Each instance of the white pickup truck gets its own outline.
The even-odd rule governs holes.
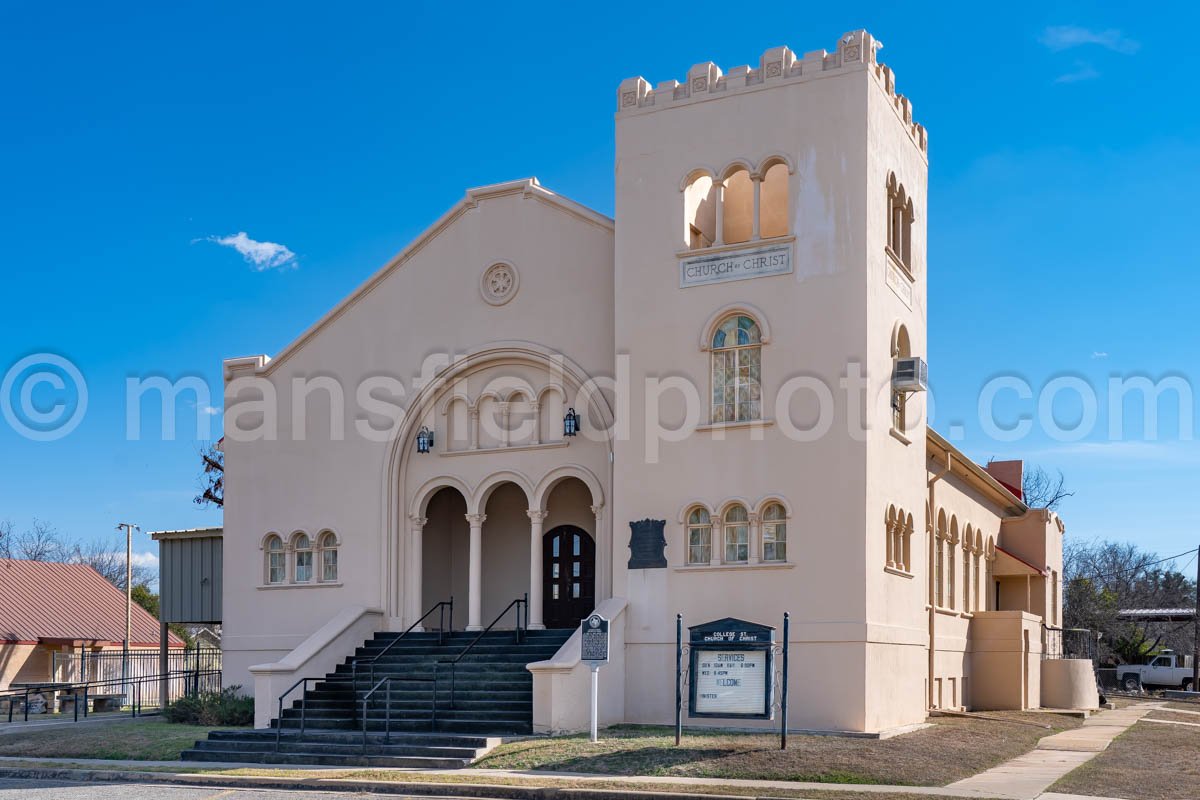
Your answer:
[[[1118,685],[1126,691],[1137,691],[1146,686],[1181,688],[1186,691],[1191,690],[1193,685],[1193,669],[1190,663],[1190,658],[1186,659],[1181,658],[1171,651],[1165,651],[1152,659],[1147,665],[1121,665],[1117,667]]]

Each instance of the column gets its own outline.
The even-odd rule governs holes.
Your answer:
[[[509,427],[510,423],[510,403],[506,402],[502,402],[498,404],[502,420],[501,427],[502,433],[501,446],[506,447],[510,446],[511,432]]]
[[[590,507],[594,517],[594,535],[597,556],[596,565],[596,595],[597,605],[601,601],[612,598],[612,547],[611,540],[606,531],[603,520],[603,505],[594,505]]]
[[[762,181],[759,176],[752,177],[753,193],[753,204],[752,233],[751,240],[757,240],[760,238],[760,219],[761,189]]]
[[[716,229],[714,233],[714,246],[718,246],[724,244],[723,226],[724,213],[723,208],[723,201],[724,187],[722,182],[715,182],[714,186],[716,197],[716,212],[715,217],[716,223]]]
[[[748,515],[748,534],[749,538],[748,547],[748,563],[754,564],[761,562],[761,522],[760,515],[756,512],[750,512]]]
[[[421,607],[423,603],[423,528],[427,522],[426,518],[415,515],[411,515],[410,540],[409,557],[410,561],[409,576],[409,595],[408,604],[410,609],[409,616],[410,624],[416,621],[425,610]],[[423,625],[419,625],[413,630],[424,631]]]
[[[535,400],[530,403],[533,419],[533,426],[532,435],[530,443],[534,445],[540,444],[540,402]]]
[[[529,509],[527,514],[531,522],[530,533],[530,587],[529,592],[528,627],[532,630],[540,630],[545,628],[543,621],[543,525],[547,512],[543,510]]]
[[[470,525],[469,572],[468,605],[468,620],[467,631],[478,631],[483,629],[481,618],[482,584],[482,526],[487,516],[483,514],[467,514],[466,518]]]
[[[477,406],[471,406],[468,410],[468,449],[473,450],[478,449],[479,410]]]

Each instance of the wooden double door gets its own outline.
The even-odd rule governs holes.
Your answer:
[[[552,529],[543,536],[543,621],[547,628],[574,628],[595,609],[595,591],[596,557],[594,540],[585,530],[574,526],[564,525]]]

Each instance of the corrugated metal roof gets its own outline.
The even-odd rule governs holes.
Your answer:
[[[1118,611],[1118,618],[1125,619],[1141,619],[1149,621],[1184,621],[1194,618],[1197,609],[1185,607],[1171,608],[1122,609]]]
[[[41,639],[89,640],[118,643],[124,640],[125,594],[88,565],[0,559],[0,642],[36,642]],[[159,622],[135,602],[131,614],[131,646],[155,647],[159,640]],[[182,640],[170,633],[170,646],[181,647]]]

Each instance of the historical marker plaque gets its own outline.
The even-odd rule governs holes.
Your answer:
[[[731,618],[689,628],[690,666],[689,714],[694,717],[772,719],[774,628]]]
[[[610,622],[599,614],[594,613],[582,622],[581,629],[581,661],[596,666],[609,662]]]
[[[631,531],[630,545],[631,555],[628,564],[628,569],[641,569],[664,568],[668,566],[665,554],[666,542],[664,531],[666,520],[645,519],[630,523]]]

